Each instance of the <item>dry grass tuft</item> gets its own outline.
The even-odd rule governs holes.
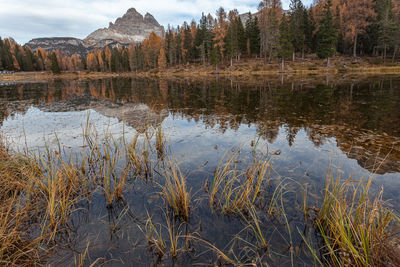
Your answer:
[[[371,189],[372,179],[372,175],[367,181],[352,181],[350,180],[342,181],[340,177],[339,170],[335,175],[331,169],[328,177],[323,202],[316,219],[315,224],[323,241],[323,246],[321,250],[323,258],[329,264],[335,266],[400,266],[400,222],[399,218],[392,210],[388,208],[382,198],[382,190],[378,193],[372,195]]]
[[[165,185],[163,186],[162,193],[163,196],[168,203],[170,208],[173,210],[176,216],[180,217],[186,221],[189,219],[190,205],[190,193],[187,189],[186,179],[179,168],[176,163],[170,161],[166,162],[170,165],[169,166],[165,173]]]
[[[145,224],[144,228],[139,226],[139,228],[144,234],[149,246],[149,250],[157,256],[159,262],[164,257],[170,255],[173,259],[177,257],[179,253],[184,252],[189,250],[190,242],[193,236],[187,235],[182,235],[181,228],[185,225],[185,221],[177,226],[173,217],[172,219],[169,213],[165,213],[164,216],[166,224],[158,223],[154,224],[149,214]]]
[[[235,162],[237,162],[238,157],[238,153],[234,153],[227,161],[226,163],[220,163],[220,164],[214,174],[214,178],[209,191],[209,202],[211,207],[214,208],[221,209],[223,213],[227,214],[234,213],[238,214],[247,210],[247,207],[254,205],[262,192],[263,184],[268,181],[268,172],[271,167],[270,163],[266,161],[254,159],[249,168],[245,172],[241,172],[236,169]]]
[[[163,130],[161,126],[160,125],[157,129],[156,134],[156,138],[155,147],[157,151],[157,154],[159,158],[162,158],[164,154],[164,142],[165,136]]]
[[[41,237],[35,238],[31,238],[27,233],[28,226],[30,219],[30,215],[31,207],[24,205],[24,198],[22,194],[24,187],[28,180],[22,175],[21,170],[24,166],[14,158],[10,156],[4,147],[0,146],[0,265],[10,265],[27,266],[34,262],[41,262],[41,256],[38,250],[38,245],[41,241]]]

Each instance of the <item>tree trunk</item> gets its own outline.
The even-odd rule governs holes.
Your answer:
[[[395,46],[392,59],[392,63],[394,63],[396,57],[396,53],[398,49],[398,45],[395,45]]]
[[[270,48],[269,55],[269,64],[271,62],[272,58],[272,48]]]
[[[384,52],[383,56],[384,60],[384,63],[386,63],[387,47],[387,46],[388,45],[384,44]]]
[[[293,50],[293,58],[292,59],[294,63],[295,60],[295,50]]]
[[[282,58],[281,63],[281,70],[283,71],[285,67],[285,62],[284,58]]]
[[[356,55],[357,51],[357,45],[358,33],[356,33],[355,36],[354,40],[353,53],[353,57],[356,58],[357,54]]]
[[[352,83],[350,89],[350,100],[349,98],[350,102],[351,103],[352,103],[353,97],[352,98],[353,94],[354,83]]]
[[[304,50],[304,46],[302,49],[302,60],[304,60],[305,53]]]
[[[328,56],[327,61],[327,67],[330,67],[330,58]]]

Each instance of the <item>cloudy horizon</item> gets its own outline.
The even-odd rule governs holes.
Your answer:
[[[169,24],[172,26],[182,25],[183,21],[199,20],[202,12],[214,14],[216,9],[222,6],[227,10],[231,10],[235,8],[241,13],[252,12],[256,12],[259,1],[249,0],[223,0],[219,1],[203,0],[168,0],[170,1],[156,0],[151,1],[145,0],[118,0],[114,1],[96,0],[71,0],[67,1],[55,0],[44,0],[39,2],[34,0],[0,0],[0,37],[4,38],[8,37],[12,37],[19,43],[24,44],[30,40],[35,38],[46,37],[73,37],[82,39],[97,29],[106,27],[124,14],[130,8],[134,8],[143,15],[148,12],[153,15],[158,22],[165,27]],[[283,8],[288,8],[290,0],[283,0]],[[311,0],[304,0],[303,3],[307,6],[310,4]]]

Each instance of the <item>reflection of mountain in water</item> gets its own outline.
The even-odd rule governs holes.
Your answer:
[[[260,81],[256,84],[226,81],[207,81],[199,82],[177,81],[172,82],[132,79],[115,79],[92,81],[55,82],[50,84],[31,84],[0,87],[0,93],[3,99],[1,113],[3,118],[15,112],[24,112],[26,105],[33,105],[47,111],[64,111],[93,109],[108,117],[116,117],[140,131],[149,122],[153,125],[158,126],[169,112],[196,121],[201,120],[210,127],[217,127],[223,132],[228,128],[236,129],[242,124],[256,124],[262,137],[273,143],[279,133],[279,127],[285,126],[288,144],[293,144],[300,129],[305,129],[309,138],[317,147],[323,144],[326,138],[334,137],[339,148],[351,158],[356,159],[360,166],[372,171],[377,163],[389,154],[377,173],[400,172],[400,104],[400,80],[391,78],[373,80],[336,82],[318,81]]]
[[[168,116],[168,111],[164,110],[159,113],[152,110],[147,105],[141,104],[127,103],[117,108],[104,106],[99,106],[95,108],[96,111],[104,116],[117,118],[135,129],[139,132],[144,132],[146,127],[149,126],[157,127],[161,125],[162,121]]]
[[[55,112],[80,111],[90,109],[94,110],[104,116],[112,118],[116,118],[120,121],[122,121],[127,125],[132,127],[139,132],[143,132],[147,126],[159,127],[163,120],[168,116],[168,112],[164,110],[156,112],[145,104],[137,103],[113,103],[108,100],[98,100],[92,97],[82,97],[78,98],[74,97],[65,101],[59,102],[52,102],[48,104],[42,103],[38,106],[42,111]]]
[[[156,112],[144,104],[127,102],[127,103],[115,100],[110,94],[105,93],[107,89],[102,87],[102,94],[94,93],[94,89],[91,85],[88,93],[82,91],[85,86],[74,81],[65,84],[63,83],[56,83],[51,85],[45,84],[38,85],[43,91],[40,97],[35,93],[40,92],[35,85],[19,85],[17,93],[9,87],[2,88],[7,96],[0,103],[0,113],[3,119],[18,113],[23,115],[28,109],[32,105],[46,112],[57,112],[80,111],[91,109],[107,117],[117,118],[138,131],[141,132],[148,126],[158,127],[168,114],[166,110]]]

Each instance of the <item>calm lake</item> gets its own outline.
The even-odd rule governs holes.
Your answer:
[[[312,227],[305,225],[302,212],[295,207],[302,205],[302,191],[298,188],[307,188],[314,205],[320,198],[329,168],[339,171],[343,178],[363,179],[373,174],[376,190],[384,189],[384,197],[397,211],[400,203],[400,76],[350,77],[293,76],[289,77],[254,77],[248,80],[219,78],[199,80],[161,80],[125,78],[83,81],[57,81],[46,83],[0,84],[0,117],[3,142],[15,152],[42,153],[48,149],[61,149],[66,153],[78,153],[82,149],[83,131],[88,121],[92,123],[100,140],[108,134],[112,134],[116,145],[124,139],[131,141],[135,135],[142,136],[147,127],[162,128],[165,135],[168,156],[176,161],[187,179],[192,198],[190,223],[184,224],[174,220],[175,228],[182,236],[191,235],[200,237],[219,249],[236,257],[242,262],[252,263],[256,250],[251,246],[256,240],[240,216],[223,215],[210,209],[204,188],[207,180],[211,181],[217,167],[229,154],[239,150],[238,168],[243,167],[255,153],[266,156],[272,167],[269,174],[272,178],[271,187],[265,190],[272,194],[281,180],[287,185],[288,193],[281,204],[288,216],[270,216],[259,210],[263,233],[270,245],[260,261],[271,266],[300,266],[313,264],[311,253],[304,242],[302,234],[310,240],[317,240]],[[109,208],[101,191],[95,193],[87,203],[80,203],[71,219],[69,235],[58,239],[59,252],[48,261],[53,265],[74,266],[74,255],[88,249],[88,264],[101,257],[108,266],[135,266],[157,264],[173,265],[212,264],[218,256],[207,243],[183,244],[187,249],[175,259],[168,257],[160,259],[148,250],[144,231],[149,213],[168,239],[165,205],[159,194],[160,186],[157,180],[147,181],[130,177],[124,190],[124,202]]]

